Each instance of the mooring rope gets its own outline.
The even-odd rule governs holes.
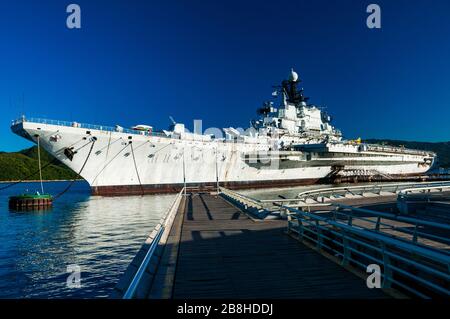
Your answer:
[[[90,141],[86,143],[76,149],[73,150],[74,152],[75,153],[79,151],[91,143],[91,141]]]
[[[99,155],[99,151],[101,153],[106,147],[106,152],[105,159],[103,167],[100,171],[99,174],[96,175],[93,181],[94,182],[95,182],[100,173],[105,169],[108,164],[108,158],[110,149],[112,145],[119,141],[123,141],[123,138],[121,137],[111,143],[111,136],[112,132],[109,132],[109,136],[108,143],[107,145],[100,149],[96,152],[96,155]]]
[[[59,154],[64,152],[67,149],[74,148],[76,144],[77,144],[84,140],[84,138],[81,138],[81,139],[67,146],[63,147],[59,149],[55,152],[55,155],[59,155]]]
[[[39,173],[39,170],[35,171],[31,174],[28,175],[17,181],[0,188],[0,191],[4,190],[11,187],[23,182],[27,180],[31,177]],[[54,163],[60,161],[56,158],[54,158],[54,159],[43,166],[42,165],[41,170],[43,170],[47,167],[54,164]]]
[[[130,143],[131,151],[133,159],[135,169],[139,183],[141,190],[142,195],[144,195],[144,190],[141,181],[137,166],[134,151],[132,141],[128,142]]]
[[[86,158],[80,170],[77,174],[77,177],[81,177],[81,175],[80,175],[85,167],[92,152],[94,146],[97,139],[94,137],[93,136],[90,142],[92,143],[90,149]],[[57,199],[69,190],[76,181],[78,179],[75,177],[67,187],[61,192],[52,198],[55,200]]]
[[[44,190],[42,176],[41,162],[40,151],[40,137],[41,136],[37,135],[37,142],[38,160],[39,174],[40,178],[40,182],[42,194],[44,194]]]
[[[123,138],[121,137],[112,142],[111,141],[111,135],[108,140],[108,144],[97,151],[103,152],[102,151],[106,149],[106,158],[108,157],[110,146],[114,145],[117,142],[121,140],[123,140]]]
[[[154,155],[160,151],[161,151],[167,147],[173,145],[173,143],[170,143],[166,145],[157,150],[156,150],[151,154],[150,155],[154,156]],[[152,145],[154,145],[153,142]]]
[[[92,183],[96,181],[99,176],[106,168],[119,154],[123,152],[123,150],[129,146],[128,142],[116,155],[114,155],[112,159],[104,165],[104,166],[97,174],[93,180],[93,182]]]

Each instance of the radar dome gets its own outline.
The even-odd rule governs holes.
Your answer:
[[[297,73],[293,70],[293,67],[291,70],[290,76],[290,80],[295,82],[297,81],[299,77]]]

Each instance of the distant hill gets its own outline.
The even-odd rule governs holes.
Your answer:
[[[368,139],[363,142],[388,145],[395,146],[403,146],[406,148],[423,150],[435,152],[438,156],[438,166],[446,168],[450,168],[450,141],[446,142],[425,142],[405,141],[399,140],[377,139]]]
[[[13,152],[9,153],[5,152],[0,152],[0,181],[20,180],[27,176],[35,172],[37,173],[31,176],[26,180],[39,180],[37,147],[35,146],[18,152]],[[74,179],[77,175],[63,164],[58,161],[56,161],[42,170],[43,180],[61,180]],[[43,166],[52,161],[54,157],[41,148],[41,164]]]

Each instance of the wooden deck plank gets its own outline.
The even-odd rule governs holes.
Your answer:
[[[364,280],[354,275],[325,257],[288,236],[284,233],[286,226],[286,221],[268,221],[260,222],[254,221],[220,197],[204,194],[196,194],[188,197],[181,232],[175,276],[173,283],[173,298],[384,298],[388,297],[381,291],[367,288]]]

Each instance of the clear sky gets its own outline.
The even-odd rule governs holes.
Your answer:
[[[147,124],[165,130],[169,123],[168,115],[192,128],[192,119],[202,119],[205,127],[246,127],[263,101],[270,98],[272,87],[288,76],[291,66],[299,73],[310,102],[323,106],[334,117],[334,123],[349,138],[385,138],[427,141],[450,141],[450,1],[311,0],[307,1],[186,0],[158,1],[130,0],[113,1],[99,0],[28,0],[3,0],[0,5],[0,150],[11,151],[31,146],[28,142],[12,134],[9,128],[11,120],[22,115],[106,125],[119,124],[126,127],[138,124]],[[66,27],[66,5],[77,2],[81,8],[81,30],[71,30]],[[368,29],[366,25],[366,6],[374,2],[381,6],[382,29]]]

